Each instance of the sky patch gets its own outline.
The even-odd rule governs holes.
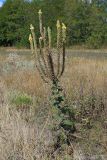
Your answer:
[[[3,4],[3,0],[0,0],[0,8]]]

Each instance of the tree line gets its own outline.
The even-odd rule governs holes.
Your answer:
[[[99,48],[103,46],[106,46],[107,42],[107,1],[105,0],[92,0],[90,4],[88,0],[6,0],[3,5],[0,9],[0,46],[12,46],[27,47],[29,46],[28,37],[30,32],[29,27],[32,23],[35,27],[35,31],[37,36],[39,37],[38,15],[38,11],[40,8],[43,12],[43,16],[44,22],[46,27],[50,26],[52,30],[53,42],[55,45],[56,31],[56,22],[58,18],[60,21],[65,23],[67,27],[67,44],[68,46],[77,45],[84,45],[90,48]]]

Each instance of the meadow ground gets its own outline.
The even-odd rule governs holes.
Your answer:
[[[51,105],[49,101],[50,93],[50,86],[43,83],[40,76],[35,68],[35,63],[33,57],[29,51],[30,50],[13,50],[9,49],[7,50],[1,49],[0,52],[0,160],[44,160],[53,159],[49,156],[52,149],[53,139],[52,134],[49,129],[52,122],[50,109]],[[60,156],[57,152],[55,153],[56,159],[63,160],[68,160],[81,158],[81,160],[91,159],[106,159],[107,145],[107,54],[106,50],[91,51],[89,50],[84,51],[82,50],[68,50],[66,54],[66,67],[65,72],[61,80],[61,84],[63,88],[66,95],[67,102],[75,110],[76,126],[77,130],[74,136],[75,140],[72,142],[72,149],[65,149],[63,153]]]

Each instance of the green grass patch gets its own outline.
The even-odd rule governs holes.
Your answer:
[[[12,103],[13,104],[17,106],[30,105],[32,105],[33,101],[31,97],[29,95],[23,94],[18,94],[20,95],[15,95],[15,97],[13,97],[11,101]]]

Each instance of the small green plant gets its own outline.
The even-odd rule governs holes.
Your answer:
[[[71,107],[66,104],[67,105],[64,104],[65,100],[65,98],[62,87],[60,86],[59,81],[64,72],[65,66],[65,53],[66,33],[66,27],[64,23],[61,24],[59,20],[57,22],[57,40],[56,55],[54,55],[54,52],[52,48],[52,41],[51,30],[49,26],[47,29],[44,26],[43,28],[42,19],[42,13],[40,9],[39,12],[39,20],[40,30],[39,47],[37,47],[37,38],[36,38],[33,25],[30,25],[31,33],[29,37],[30,44],[32,53],[34,54],[34,57],[36,61],[36,66],[41,76],[44,81],[45,82],[51,85],[51,96],[52,110],[54,123],[53,130],[55,134],[54,137],[58,137],[56,138],[55,147],[56,149],[62,147],[63,144],[70,144],[69,140],[70,134],[74,132],[75,131],[75,127],[74,120],[75,122],[74,114]]]
[[[17,106],[22,106],[26,105],[27,106],[32,104],[32,100],[30,96],[24,94],[20,94],[14,97],[13,98],[11,102],[13,102],[11,103]]]

